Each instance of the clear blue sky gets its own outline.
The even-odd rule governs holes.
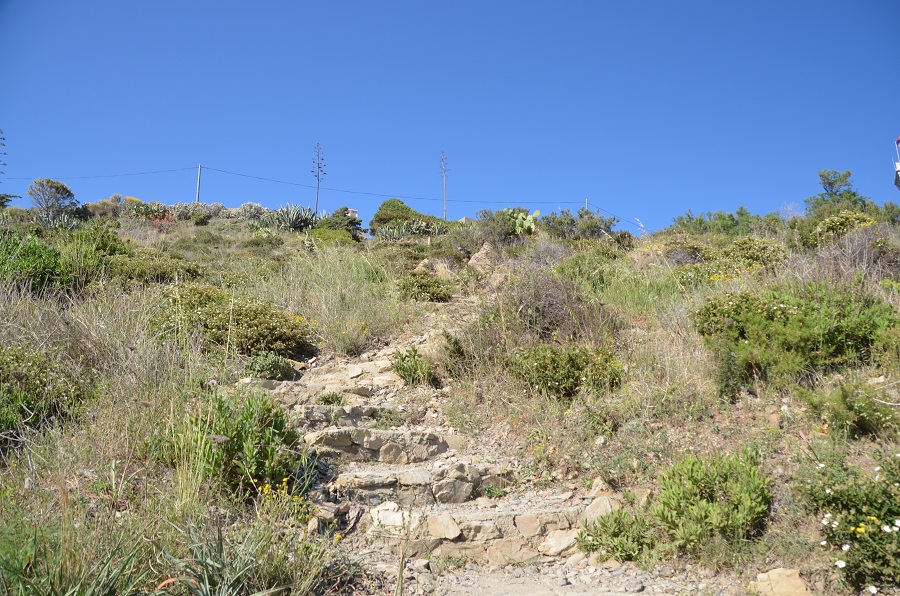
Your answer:
[[[448,193],[450,218],[520,204],[545,212],[590,203],[656,230],[684,211],[733,210],[743,204],[756,214],[776,211],[818,192],[818,169],[852,169],[857,190],[879,202],[900,200],[893,181],[894,142],[900,130],[900,4],[897,0],[629,1],[357,1],[177,2],[0,0],[0,124],[8,147],[0,191],[24,196],[15,204],[28,205],[26,190],[32,177],[52,177],[67,182],[81,202],[92,202],[116,193],[169,203],[194,200],[196,165],[312,185],[311,156],[317,140],[325,148],[326,188],[439,199],[406,201],[416,209],[441,214],[440,151],[445,150],[449,165]],[[201,200],[235,206],[251,200],[270,207],[313,201],[313,190],[204,170]],[[384,197],[322,190],[320,208],[356,207],[366,223]],[[139,176],[78,179],[74,177],[179,169],[183,171]]]

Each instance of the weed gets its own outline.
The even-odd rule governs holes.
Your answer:
[[[245,366],[243,371],[246,375],[264,379],[283,380],[293,378],[295,372],[292,363],[287,359],[274,352],[264,352],[252,356]]]
[[[425,272],[418,272],[414,271],[408,275],[403,277],[399,281],[399,291],[402,298],[426,302],[447,302],[451,300],[452,294],[446,283],[435,275]]]
[[[392,368],[409,386],[428,385],[433,385],[437,383],[437,378],[432,365],[421,356],[415,346],[411,346],[407,351],[399,350],[395,352],[392,364]]]

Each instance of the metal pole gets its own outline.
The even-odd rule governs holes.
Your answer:
[[[195,202],[200,203],[200,190],[201,178],[202,164],[198,164],[197,182]]]

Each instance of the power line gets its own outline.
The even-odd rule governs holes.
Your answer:
[[[388,198],[395,198],[408,200],[429,201],[442,201],[442,198],[434,197],[424,197],[410,196],[395,194],[388,194],[342,189],[327,187],[321,187],[322,190],[328,190],[334,192]],[[267,181],[275,183],[308,188],[315,188],[315,186],[291,181],[280,180],[246,174],[223,170],[206,166],[203,166],[203,169],[231,175]],[[489,201],[454,199],[448,199],[448,202],[467,203],[494,204],[509,204],[509,201]],[[518,202],[518,204],[546,204],[548,201],[528,201],[526,202]],[[571,201],[569,202],[563,202],[560,204],[580,204],[580,201]]]
[[[645,228],[638,222],[633,221],[615,214],[607,210],[588,202],[589,205],[622,221],[631,224],[639,229],[644,230]]]
[[[131,176],[147,175],[174,172],[189,170],[194,170],[193,166],[186,168],[182,168],[142,172],[102,175],[53,177],[53,179],[64,180],[87,179],[124,177]],[[34,180],[41,177],[5,177],[9,180]]]

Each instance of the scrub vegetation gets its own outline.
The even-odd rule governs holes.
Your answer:
[[[451,398],[446,424],[471,433],[501,421],[526,460],[534,486],[602,483],[629,497],[625,507],[586,526],[578,537],[580,548],[649,567],[666,561],[743,572],[792,565],[827,592],[896,588],[900,575],[900,207],[876,204],[852,189],[848,172],[821,171],[822,193],[808,199],[803,215],[687,212],[656,233],[618,231],[619,221],[585,209],[540,215],[518,207],[481,213],[470,223],[446,222],[391,199],[378,210],[367,231],[345,206],[326,217],[290,204],[273,211],[249,202],[237,209],[194,203],[167,205],[119,196],[80,206],[70,195],[42,200],[34,210],[0,209],[0,520],[0,591],[13,594],[58,593],[363,593],[374,590],[335,530],[307,533],[312,510],[308,492],[320,481],[321,467],[290,423],[284,404],[239,378],[295,379],[312,356],[351,358],[389,344],[447,303],[467,304],[467,316],[440,335],[440,350],[397,350],[392,366],[413,392],[445,387]]]

